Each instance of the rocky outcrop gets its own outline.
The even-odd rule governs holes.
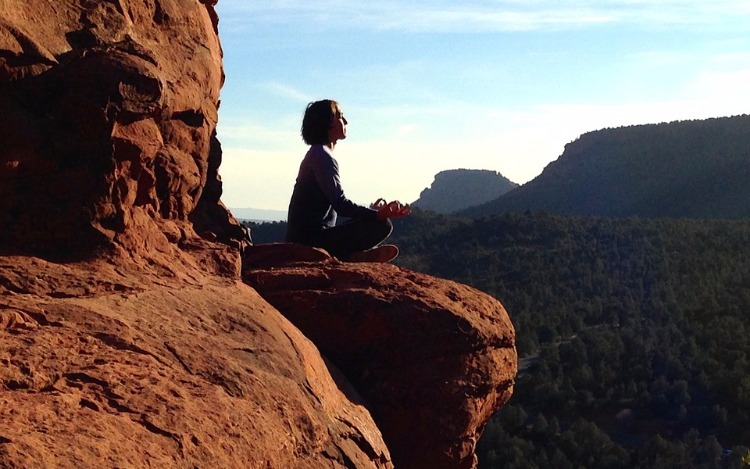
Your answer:
[[[0,7],[0,197],[0,467],[136,467],[391,468],[389,453],[368,412],[334,366],[325,361],[311,342],[239,279],[242,230],[222,205],[218,169],[222,152],[215,136],[219,91],[223,78],[213,1],[176,1],[5,0]]]
[[[469,169],[453,169],[437,173],[431,186],[421,191],[419,199],[412,203],[412,206],[438,213],[447,214],[491,201],[518,187],[518,184],[509,180],[496,171]]]
[[[393,468],[446,467],[472,467],[474,442],[488,416],[510,396],[515,368],[512,327],[498,302],[467,287],[387,266],[342,265],[321,251],[286,246],[268,251],[250,250],[245,278],[298,323],[298,328],[241,279],[244,231],[221,203],[221,148],[214,134],[223,75],[213,0],[3,0],[0,4],[0,230],[0,467],[46,468],[155,467],[284,468]],[[278,267],[290,253],[295,265]],[[331,327],[309,328],[310,321]]]
[[[172,272],[146,268],[126,258],[97,259],[79,263],[54,264],[35,257],[0,257],[0,467],[33,469],[122,467],[203,468],[391,468],[389,453],[367,409],[334,365],[322,358],[315,346],[252,289],[238,281],[210,275],[175,263]]]
[[[486,422],[511,396],[517,365],[513,327],[503,306],[492,297],[467,286],[405,270],[389,264],[349,264],[330,259],[326,261],[300,262],[301,254],[284,257],[284,244],[249,248],[244,279],[303,332],[340,368],[366,400],[390,450],[397,468],[475,468],[475,445]],[[305,258],[314,259],[318,251],[312,250]],[[269,265],[268,258],[276,258],[277,265]]]
[[[199,232],[223,227],[217,238],[241,238],[238,226],[209,222],[222,214],[219,199],[221,189],[217,171],[221,155],[215,135],[220,88],[224,78],[212,0],[160,0],[149,2],[118,0],[95,2],[84,0],[6,0],[0,3],[0,110],[0,249],[5,253],[21,253],[70,258],[81,257],[115,242],[132,251],[142,249],[144,241],[156,242],[165,236],[174,242],[189,242]],[[189,222],[189,216],[200,222],[197,226]]]

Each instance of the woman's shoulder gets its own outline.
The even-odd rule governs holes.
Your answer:
[[[305,157],[308,161],[315,163],[336,163],[332,153],[329,148],[324,145],[316,144],[311,145]]]

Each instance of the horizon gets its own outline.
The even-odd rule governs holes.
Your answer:
[[[720,1],[711,5],[695,1],[578,1],[562,6],[558,2],[472,1],[457,6],[445,1],[371,4],[363,2],[316,1],[294,6],[283,1],[265,5],[245,4],[238,0],[220,0],[217,6],[226,77],[217,131],[224,152],[220,172],[225,186],[222,200],[228,207],[286,211],[299,164],[307,149],[298,134],[306,103],[327,97],[339,101],[349,122],[349,137],[337,145],[335,152],[347,196],[363,206],[380,197],[412,203],[440,171],[462,168],[492,170],[521,185],[535,178],[580,135],[605,128],[746,115],[750,94],[746,84],[750,79],[750,6],[741,1]]]

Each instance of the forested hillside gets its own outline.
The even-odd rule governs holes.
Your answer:
[[[503,301],[516,328],[521,369],[512,401],[489,424],[480,445],[480,468],[747,467],[750,427],[750,221],[667,220],[584,218],[513,214],[470,222],[418,212],[398,221],[394,237],[403,254],[396,261],[402,266],[476,286]]]
[[[509,212],[542,211],[561,215],[626,217],[745,218],[750,217],[750,115],[606,129],[587,133],[568,145],[559,159],[548,165],[537,178],[487,204],[465,210],[460,215],[478,217]]]

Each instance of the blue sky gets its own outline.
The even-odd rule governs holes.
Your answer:
[[[747,114],[750,110],[750,4],[747,0],[619,1],[602,0],[412,1],[283,1],[219,0],[217,7],[226,78],[222,92],[218,131],[224,154],[220,171],[224,184],[223,202],[231,208],[248,207],[286,211],[298,168],[306,149],[298,133],[306,103],[327,97],[339,101],[349,122],[348,138],[335,147],[344,187],[350,199],[365,205],[380,197],[413,203],[438,171],[457,168],[494,169],[518,184],[530,181],[562,154],[565,145],[586,132],[610,127]]]

